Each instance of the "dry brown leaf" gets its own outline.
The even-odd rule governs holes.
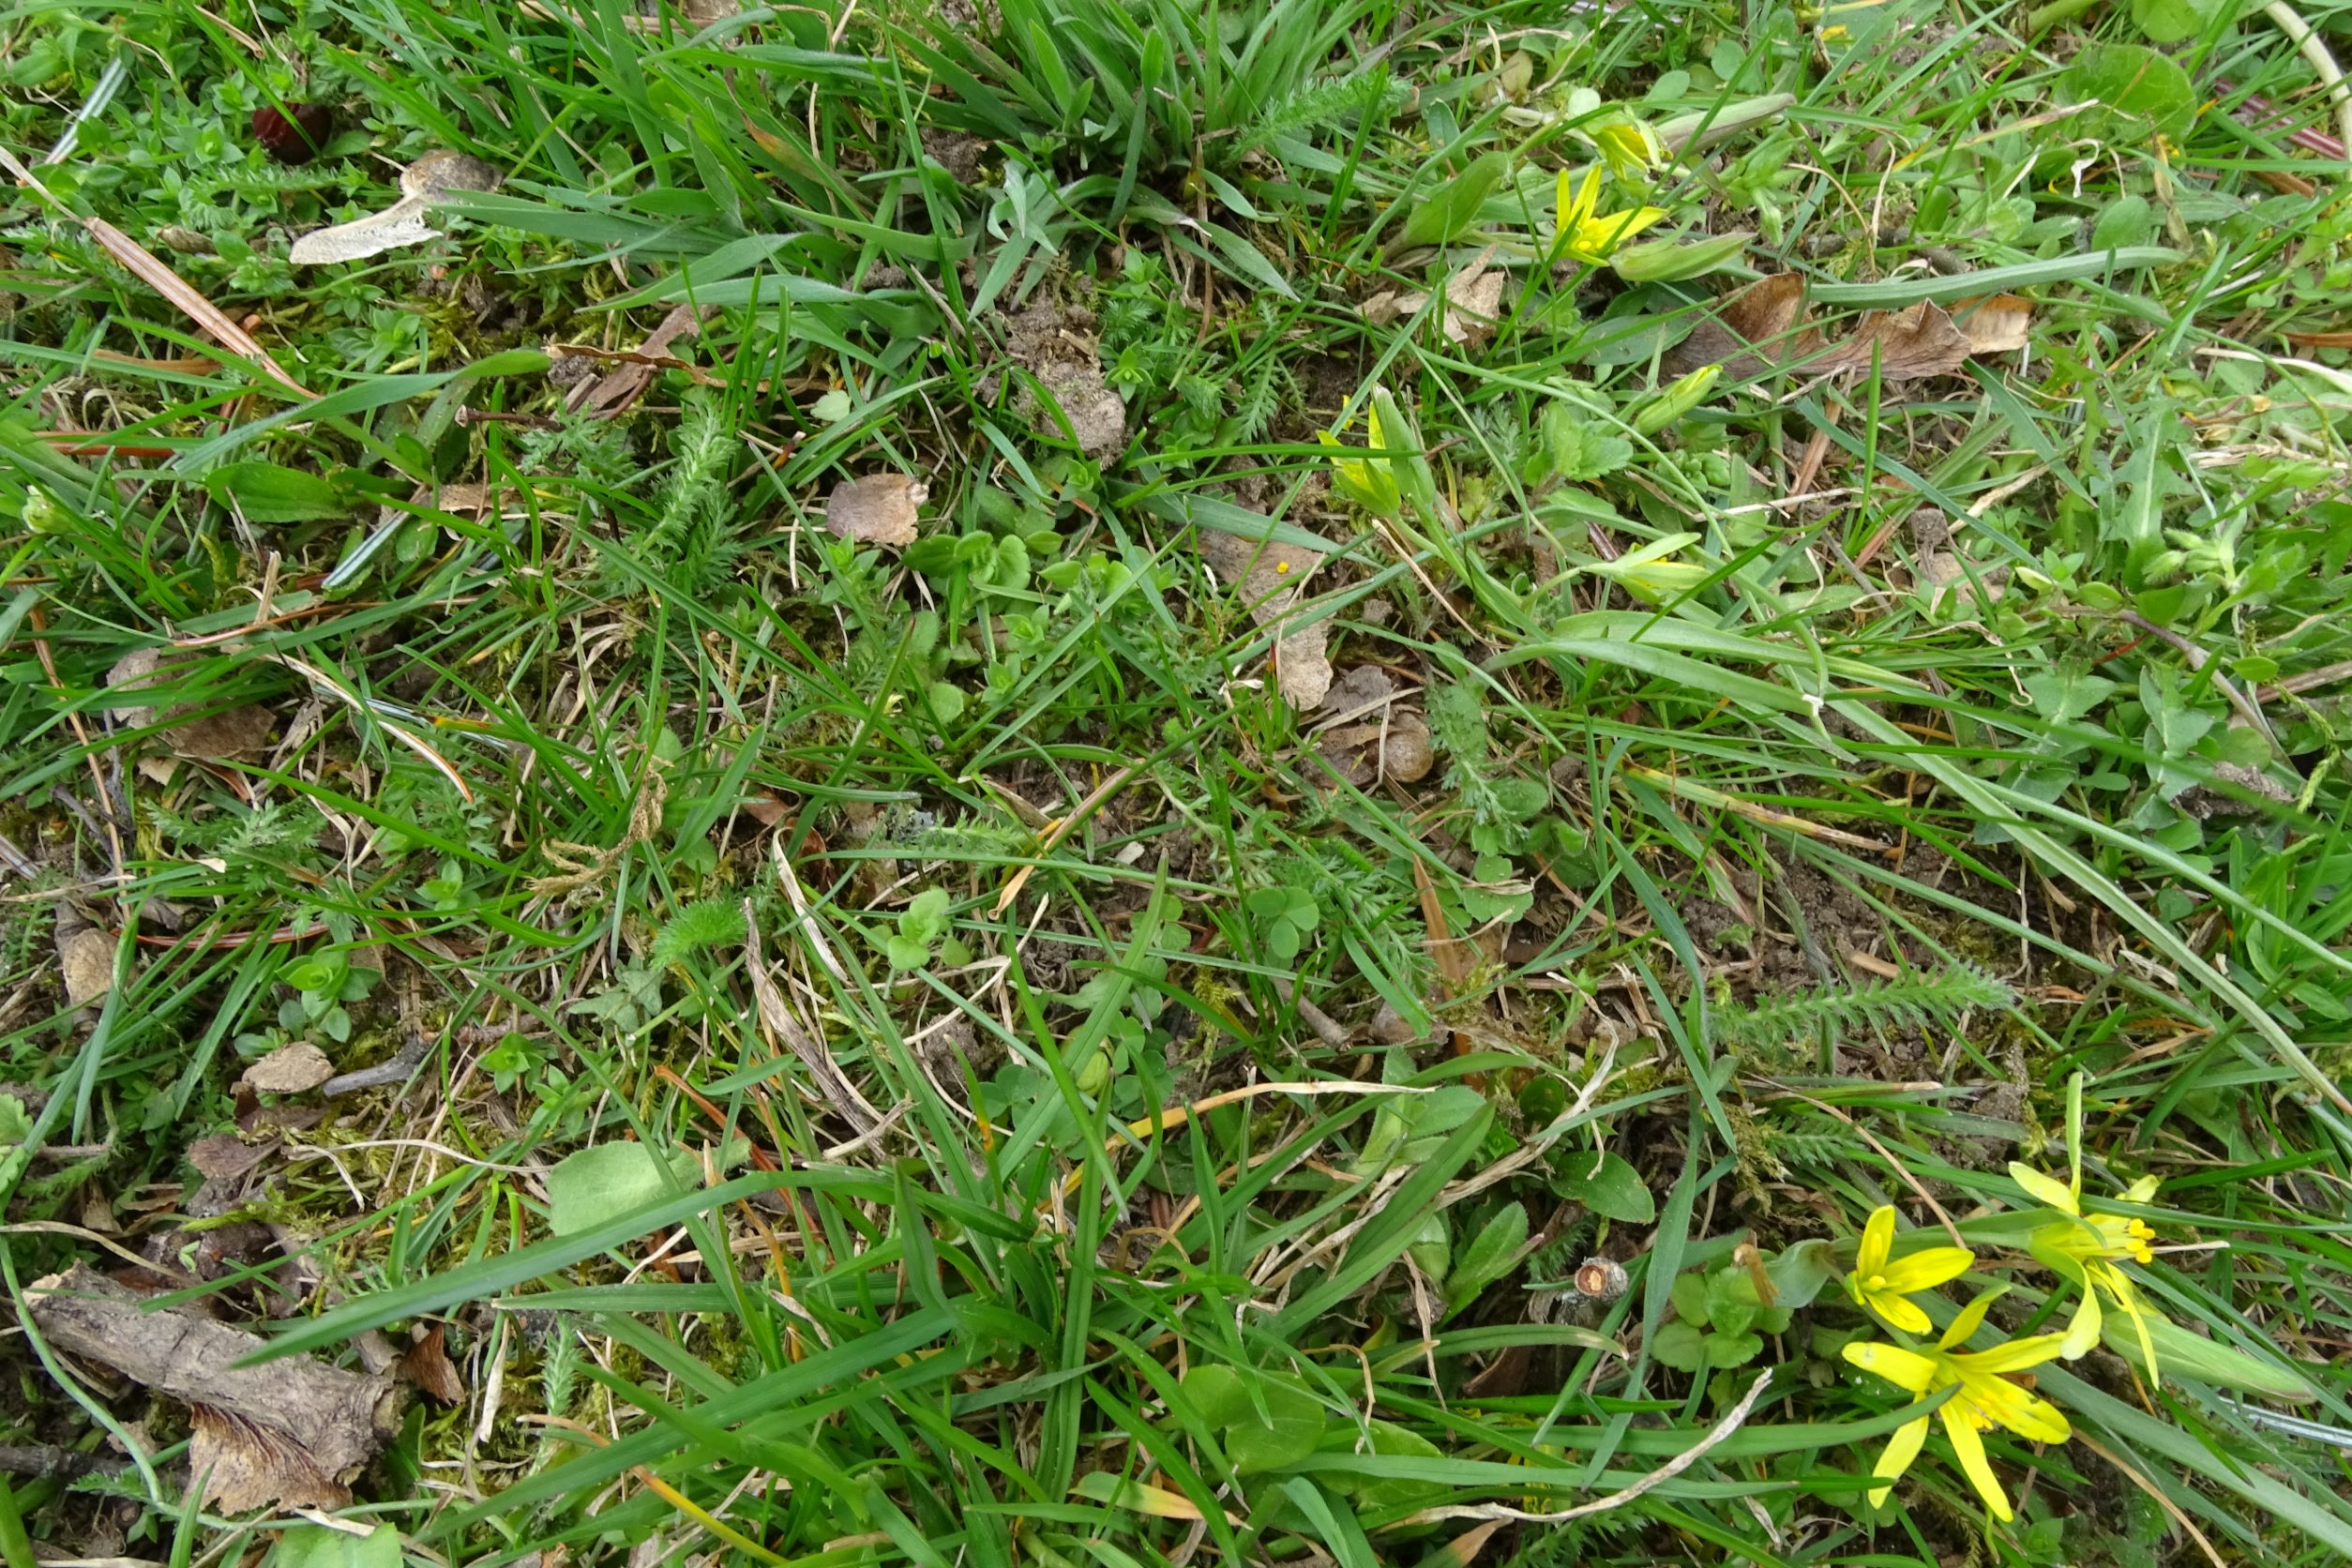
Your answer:
[[[1013,358],[1035,376],[1039,387],[1023,386],[1018,404],[1039,433],[1052,437],[1070,436],[1088,456],[1104,459],[1123,449],[1126,437],[1126,408],[1118,391],[1109,386],[1102,369],[1093,316],[1078,308],[1039,303],[1024,310],[1006,323],[1006,346]]]
[[[1369,664],[1354,667],[1337,679],[1323,698],[1320,707],[1336,715],[1353,715],[1385,703],[1395,696],[1395,684],[1386,671],[1378,666]]]
[[[1493,252],[1489,248],[1450,278],[1439,324],[1441,336],[1449,342],[1473,348],[1481,346],[1491,338],[1500,315],[1502,292],[1509,279],[1505,271],[1486,265]],[[1383,292],[1365,301],[1361,312],[1371,324],[1385,324],[1425,309],[1432,296],[1425,291],[1404,293]]]
[[[444,1349],[444,1326],[435,1323],[425,1330],[400,1360],[400,1372],[432,1399],[445,1406],[461,1404],[467,1395],[462,1378]]]
[[[353,261],[439,237],[440,232],[425,221],[426,214],[440,197],[455,191],[493,191],[503,180],[499,171],[486,162],[454,151],[437,150],[416,159],[400,174],[401,198],[384,210],[298,236],[288,253],[291,264],[304,265]]]
[[[296,1441],[272,1427],[237,1413],[199,1404],[191,1407],[188,1461],[191,1474],[205,1477],[204,1500],[230,1515],[261,1509],[339,1508],[352,1500],[347,1487],[323,1471]]]
[[[652,383],[658,369],[686,369],[698,382],[708,384],[713,378],[669,352],[678,339],[698,335],[706,309],[684,304],[672,308],[633,352],[609,351],[576,345],[550,345],[546,352],[560,358],[568,355],[584,355],[618,361],[621,367],[600,378],[577,384],[567,396],[567,406],[574,412],[608,414],[631,405]]]
[[[116,939],[96,927],[83,926],[68,934],[61,932],[57,941],[61,975],[68,1004],[79,1007],[101,1002],[113,986]]]
[[[908,474],[885,473],[843,481],[833,490],[826,504],[826,521],[829,531],[845,539],[902,549],[915,541],[919,507],[927,498],[927,487]]]
[[[298,1041],[278,1048],[249,1065],[239,1081],[256,1093],[278,1094],[302,1093],[319,1086],[336,1075],[332,1063],[315,1044]]]
[[[179,756],[209,761],[255,754],[265,748],[276,723],[268,710],[250,704],[207,713],[202,703],[181,703],[158,713],[154,707],[123,707],[115,710],[119,722],[130,729],[145,729],[160,721],[171,725],[155,738],[159,745]],[[108,672],[108,686],[131,692],[170,683],[173,666],[180,661],[161,648],[136,649],[119,658]]]
[[[1340,727],[1324,732],[1319,739],[1319,746],[1341,775],[1361,787],[1384,780],[1410,784],[1426,776],[1434,762],[1431,735],[1422,716],[1410,711],[1393,713],[1385,724],[1377,722]]]
[[[2032,309],[2030,302],[2011,294],[1958,300],[1952,306],[1952,319],[1968,339],[1971,353],[1978,354],[2023,350],[2028,346]]]
[[[1765,375],[1788,357],[1788,339],[1802,318],[1806,286],[1802,274],[1784,273],[1768,277],[1719,300],[1690,335],[1665,355],[1665,369],[1677,377],[1711,364],[1722,364],[1726,377],[1743,381]]]
[[[390,1382],[340,1370],[309,1357],[285,1357],[262,1366],[239,1365],[267,1344],[254,1335],[181,1308],[149,1311],[142,1298],[84,1265],[39,1281],[26,1293],[30,1313],[53,1348],[113,1368],[130,1380],[191,1407],[190,1470],[206,1478],[204,1499],[235,1514],[261,1507],[341,1507],[350,1501],[347,1481],[370,1460],[393,1431],[397,1395]]]
[[[1852,371],[1868,373],[1875,365],[1882,381],[1907,381],[1952,373],[1967,361],[1972,351],[1969,339],[1937,303],[1922,300],[1900,311],[1868,313],[1846,339],[1817,357],[1808,358],[1802,367],[1807,374],[1831,375]]]
[[[221,1134],[194,1141],[188,1146],[186,1156],[192,1167],[208,1181],[229,1182],[244,1176],[254,1168],[277,1148],[278,1140],[273,1138],[250,1143],[232,1134]]]
[[[1274,658],[1278,689],[1286,701],[1302,712],[1320,704],[1333,683],[1334,673],[1327,656],[1329,623],[1322,619],[1293,627],[1284,617],[1298,604],[1305,580],[1323,561],[1320,552],[1274,541],[1257,542],[1218,531],[1201,530],[1199,548],[1215,574],[1229,585],[1238,585],[1256,623],[1279,627]]]

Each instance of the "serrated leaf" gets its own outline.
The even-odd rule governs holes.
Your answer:
[[[1729,1334],[1718,1332],[1707,1334],[1703,1340],[1708,1362],[1711,1365],[1725,1368],[1741,1366],[1755,1359],[1762,1350],[1763,1343],[1759,1336],[1751,1333]]]

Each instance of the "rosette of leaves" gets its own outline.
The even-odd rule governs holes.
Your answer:
[[[1764,1305],[1753,1278],[1743,1269],[1733,1267],[1719,1271],[1684,1273],[1676,1279],[1669,1293],[1676,1319],[1662,1326],[1649,1346],[1651,1358],[1669,1367],[1697,1376],[1748,1365],[1763,1351],[1763,1334],[1783,1333],[1793,1316],[1787,1305]]]

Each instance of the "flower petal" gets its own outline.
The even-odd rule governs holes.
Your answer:
[[[2079,1303],[2063,1338],[2060,1355],[2070,1361],[2078,1359],[2098,1344],[2103,1327],[2103,1311],[2097,1300],[2097,1293],[2087,1278]]]
[[[2009,1522],[2014,1515],[1984,1453],[1983,1444],[1961,1399],[1948,1401],[1937,1410],[1961,1469],[1998,1521]]]
[[[1878,1289],[1865,1292],[1866,1304],[1892,1326],[1905,1332],[1917,1334],[1927,1333],[1933,1324],[1922,1309],[1908,1300],[1900,1291]]]
[[[1963,1345],[1977,1332],[1993,1302],[2006,1292],[2006,1286],[1984,1291],[1964,1306],[1943,1332],[1937,1342],[1938,1349],[1951,1349]]]
[[[2058,1357],[2061,1351],[2064,1336],[2054,1333],[2010,1341],[1979,1353],[1952,1357],[1963,1374],[1995,1374],[2016,1371],[2041,1364]]]
[[[2038,1201],[2069,1214],[2078,1214],[2078,1197],[2074,1190],[2021,1163],[2012,1161],[2007,1171],[2014,1181]]]
[[[2134,1204],[2147,1204],[2161,1185],[2161,1178],[2153,1175],[2141,1177],[2126,1188],[2121,1198],[2124,1201]]]
[[[1858,1251],[1856,1273],[1865,1280],[1882,1271],[1890,1256],[1895,1227],[1895,1212],[1892,1205],[1882,1205],[1872,1212],[1866,1222]]]
[[[2161,1375],[2145,1312],[2139,1302],[2137,1293],[2121,1271],[2111,1266],[2093,1265],[2093,1275],[2099,1284],[2103,1285],[2132,1319],[2151,1380],[2161,1382]]]
[[[1929,1423],[1925,1415],[1897,1428],[1872,1467],[1872,1473],[1887,1484],[1869,1492],[1868,1500],[1873,1506],[1882,1506],[1892,1492],[1893,1483],[1901,1478],[1919,1453],[1926,1438]]]
[[[2063,1442],[2072,1436],[2070,1424],[2053,1404],[2005,1380],[1963,1373],[1963,1395],[1972,1402],[1980,1414],[2022,1436],[2040,1441]]]
[[[1889,1288],[1907,1294],[1929,1289],[1952,1280],[1970,1268],[1976,1259],[1973,1252],[1961,1247],[1938,1246],[1924,1249],[1887,1262],[1880,1271]]]
[[[1925,1394],[1936,1374],[1937,1364],[1926,1356],[1882,1341],[1848,1342],[1843,1349],[1843,1357],[1851,1364],[1882,1378],[1913,1394]]]

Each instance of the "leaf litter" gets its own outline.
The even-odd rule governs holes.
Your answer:
[[[154,1309],[137,1293],[82,1263],[36,1282],[26,1293],[34,1323],[55,1349],[113,1369],[127,1379],[190,1407],[189,1469],[204,1483],[203,1500],[228,1513],[302,1507],[340,1508],[353,1500],[349,1484],[391,1437],[399,1397],[390,1380],[340,1370],[309,1357],[286,1357],[263,1365],[240,1364],[266,1349],[267,1341],[182,1306]]]
[[[1666,371],[1678,377],[1715,364],[1732,380],[1755,380],[1786,370],[1817,377],[1877,371],[1887,382],[1917,380],[1953,373],[1975,355],[2025,349],[2028,340],[2032,306],[2019,296],[2005,294],[1953,302],[1957,314],[1928,299],[1900,309],[1867,312],[1834,342],[1807,322],[1804,277],[1795,272],[1769,276],[1720,299],[1703,314],[1689,335],[1664,356]]]

